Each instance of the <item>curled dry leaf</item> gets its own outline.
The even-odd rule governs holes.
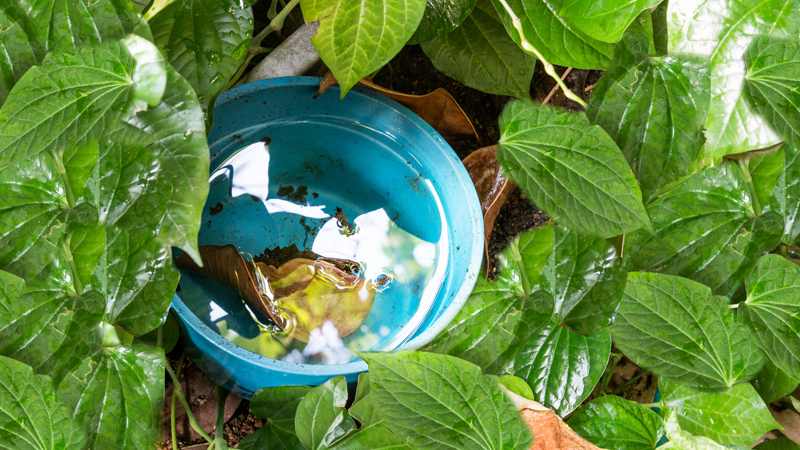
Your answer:
[[[535,401],[529,400],[505,389],[507,394],[514,402],[524,420],[534,435],[534,442],[529,450],[602,450],[576,433],[552,410]]]
[[[403,105],[416,114],[435,129],[444,139],[453,139],[465,137],[473,137],[477,140],[478,136],[473,124],[452,96],[445,89],[440,88],[426,95],[410,95],[384,88],[365,79],[358,82],[360,86],[373,90]],[[338,84],[333,74],[329,71],[322,80],[319,90],[315,97],[319,96],[330,87]]]
[[[329,259],[315,260],[296,258],[282,264],[279,268],[260,262],[246,262],[234,245],[218,246],[199,246],[204,266],[199,268],[185,253],[178,258],[177,266],[201,273],[235,291],[251,306],[274,321],[281,329],[289,331],[292,338],[307,342],[311,331],[321,327],[327,321],[331,321],[338,331],[339,337],[345,337],[357,329],[363,322],[371,310],[378,287],[390,279],[385,278],[377,282],[371,282],[360,277],[349,274],[339,268],[337,262]]]
[[[500,166],[496,158],[497,150],[497,145],[476,149],[462,161],[469,174],[476,189],[484,217],[485,251],[484,259],[486,263],[486,273],[488,277],[488,255],[489,241],[495,221],[501,208],[515,188],[516,184],[503,176]]]

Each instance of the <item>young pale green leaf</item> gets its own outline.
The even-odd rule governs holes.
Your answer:
[[[0,6],[0,107],[4,102],[12,88],[28,69],[44,60],[45,46],[36,24],[25,11],[13,2],[6,5]]]
[[[544,323],[526,322],[527,329],[518,331],[519,343],[510,347],[498,360],[504,364],[503,371],[527,380],[534,392],[535,400],[552,409],[560,416],[565,416],[577,408],[589,396],[602,375],[609,359],[611,348],[611,336],[606,329],[589,336],[583,336],[561,325],[549,321]]]
[[[80,365],[62,380],[58,386],[60,398],[72,414],[72,418],[85,430],[91,430],[88,448],[102,448],[150,450],[160,436],[159,423],[159,413],[164,401],[164,352],[161,348],[146,346],[133,346],[102,349],[82,361]]]
[[[786,38],[767,36],[755,38],[745,53],[747,68],[744,86],[744,96],[750,108],[760,114],[785,142],[800,142],[800,84],[800,41],[796,33],[792,37]]]
[[[616,319],[611,328],[615,345],[637,364],[667,377],[679,379],[696,386],[716,388],[730,387],[740,381],[747,381],[756,375],[763,364],[763,352],[752,342],[754,337],[746,327],[738,323],[735,316],[728,306],[728,298],[720,296],[715,296],[707,286],[687,279],[674,276],[642,272],[628,274],[628,280]]]
[[[506,0],[517,17],[521,19],[523,31],[527,40],[552,64],[583,69],[605,69],[609,62],[614,46],[608,43],[592,38],[577,28],[570,26],[565,19],[558,12],[562,3],[557,0]],[[508,33],[517,44],[521,43],[519,33],[514,27],[510,16],[503,5],[499,0],[491,0],[502,18],[505,27]]]
[[[458,357],[484,368],[490,364],[510,346],[519,326],[525,326],[523,319],[533,313],[546,318],[552,313],[552,301],[543,301],[541,293],[528,297],[512,296],[505,292],[491,289],[495,283],[481,279],[465,305],[447,327],[423,350]]]
[[[779,437],[779,438],[766,441],[762,443],[755,447],[756,450],[800,450],[800,444],[798,444],[788,438],[784,437]]]
[[[153,39],[148,26],[136,8],[130,1],[120,0],[100,0],[89,2],[66,2],[59,0],[15,0],[30,12],[31,16],[38,26],[39,34],[46,44],[46,51],[50,52],[116,41],[131,33],[137,34],[151,41]]]
[[[641,231],[628,235],[625,252],[628,271],[653,271],[686,277],[710,286],[716,294],[727,295],[731,288],[736,286],[761,255],[775,247],[779,242],[783,219],[775,213],[767,213],[759,217],[755,216],[749,190],[736,163],[731,161],[695,174],[683,180],[671,189],[657,197],[647,206],[656,233]]]
[[[525,379],[523,379],[514,375],[505,374],[500,376],[499,380],[502,385],[511,392],[529,400],[534,400],[534,394],[532,389]]]
[[[395,353],[362,353],[370,368],[370,395],[374,396],[382,417],[386,419],[385,426],[415,449],[454,449],[461,450],[484,449],[515,449],[530,448],[532,435],[517,412],[516,408],[501,389],[496,377],[483,375],[478,367],[468,362],[449,356],[423,352],[399,352]]]
[[[338,376],[321,385],[314,388],[304,396],[297,407],[297,412],[295,418],[295,432],[306,449],[314,450],[327,448],[356,429],[356,424],[345,409],[348,397],[347,384],[344,376]]]
[[[294,410],[289,414],[293,417],[300,400],[313,389],[307,386],[281,386],[273,388],[263,388],[256,392],[253,397],[250,404],[251,410],[255,416],[260,418],[271,419],[277,415],[282,414],[284,409],[290,405],[294,404]]]
[[[594,2],[588,2],[581,0],[563,0],[559,14],[565,21],[594,39],[613,44],[621,39],[624,32],[639,14],[659,4],[661,0],[602,0]]]
[[[497,290],[501,288],[522,295],[533,293],[533,287],[538,283],[540,275],[545,266],[554,247],[555,239],[553,223],[548,222],[539,227],[524,232],[513,239],[499,257],[501,269],[495,284],[489,288]]]
[[[664,445],[658,448],[665,450],[747,450],[747,447],[735,446],[723,446],[704,436],[695,436],[686,431],[682,430],[678,420],[677,414],[672,411],[666,415],[664,422],[666,435],[669,441]]]
[[[637,403],[612,395],[608,395],[596,399],[582,406],[568,419],[567,424],[577,433],[600,448],[605,448],[619,450],[644,450],[656,448],[658,442],[664,435],[664,426],[662,421],[655,412]]]
[[[152,16],[148,15],[148,21],[153,33],[155,45],[164,52],[168,61],[188,81],[200,100],[204,111],[206,110],[218,91],[235,73],[246,56],[248,47],[253,31],[253,18],[252,9],[240,1],[232,0],[174,0]]]
[[[612,64],[597,84],[587,107],[587,116],[591,122],[603,128],[618,144],[639,181],[643,195],[647,198],[658,188],[682,178],[700,154],[705,141],[703,130],[709,99],[708,61],[704,58],[681,55],[658,57],[648,57],[649,42],[641,33],[634,33],[627,36],[616,45]]]
[[[416,30],[424,14],[426,0],[372,0],[368,2],[355,2],[344,0],[301,0],[300,4],[305,20],[311,22],[320,20],[319,29],[312,42],[322,60],[330,69],[340,85],[342,98],[360,80],[383,66],[398,53]]]
[[[569,228],[607,238],[630,232],[643,227],[650,228],[650,220],[642,203],[642,196],[634,175],[616,144],[600,127],[590,124],[585,115],[560,110],[526,101],[511,101],[503,111],[499,120],[501,135],[498,158],[506,172],[538,206],[557,222]]]
[[[75,355],[89,353],[85,343],[86,337],[100,322],[105,304],[103,296],[95,291],[89,291],[79,296],[65,294],[57,289],[41,285],[25,285],[21,279],[7,272],[0,271],[0,282],[10,288],[4,293],[0,290],[0,355],[11,357],[31,366],[36,372],[45,374],[67,370],[71,370]]]
[[[784,146],[782,145],[777,148],[762,152],[756,152],[746,158],[746,163],[753,182],[754,192],[763,211],[769,203],[771,195],[780,177],[784,170],[785,156]]]
[[[797,350],[800,346],[800,285],[800,266],[779,255],[772,254],[761,258],[746,281],[747,299],[739,304],[738,313],[742,319],[751,329],[760,347],[764,350],[771,361],[782,371],[789,374],[800,374],[800,355]]]
[[[135,61],[125,47],[118,44],[109,44],[98,47],[83,47],[76,51],[50,52],[41,65],[30,69],[14,87],[0,112],[0,167],[23,160],[42,152],[55,152],[72,145],[80,145],[86,142],[99,139],[105,130],[112,128],[118,111],[126,110],[134,98],[132,75]]]
[[[380,422],[379,409],[370,393],[369,374],[365,373],[359,375],[355,399],[352,405],[348,410],[352,417],[356,419],[363,427],[371,425]]]
[[[406,44],[419,44],[449,33],[456,29],[469,17],[476,5],[476,0],[427,0],[424,14],[414,34]]]
[[[779,177],[769,202],[769,208],[785,218],[785,224],[782,238],[782,242],[789,244],[800,244],[800,204],[797,200],[800,196],[800,151],[796,145],[789,145],[785,150],[784,171]]]
[[[765,433],[780,426],[772,417],[766,405],[752,386],[748,383],[739,383],[722,391],[700,390],[663,378],[658,381],[663,403],[662,416],[673,411],[682,429],[695,435],[705,436],[721,444],[749,446]]]
[[[377,423],[361,428],[355,433],[330,448],[336,450],[410,450],[410,447],[400,438],[394,434],[382,423]]]
[[[790,0],[712,0],[701,2],[690,0],[671,0],[669,5],[668,20],[669,45],[670,53],[684,53],[710,57],[711,97],[706,124],[707,151],[712,163],[717,162],[725,155],[768,147],[780,142],[780,139],[757,112],[753,111],[742,96],[742,86],[745,81],[746,65],[743,57],[752,40],[760,34],[797,36],[800,25],[800,19],[795,2]]]
[[[73,420],[69,412],[59,400],[53,389],[51,379],[43,375],[35,375],[31,368],[22,363],[0,355],[0,448],[11,450],[21,449],[42,450],[64,450],[83,447],[86,443],[85,428],[78,422]]]
[[[471,87],[488,93],[526,98],[530,98],[530,86],[535,66],[536,59],[523,51],[510,37],[506,31],[497,12],[489,0],[478,0],[474,10],[459,27],[452,31],[422,44],[422,48],[437,70]]]
[[[800,385],[800,376],[786,373],[777,367],[769,358],[765,358],[765,363],[762,369],[751,383],[764,401],[765,403],[769,404],[790,394]]]
[[[136,61],[132,79],[135,99],[146,102],[149,106],[154,107],[160,103],[165,91],[167,80],[166,64],[163,56],[155,46],[148,40],[136,35],[129,35],[122,41]]]
[[[627,278],[627,273],[616,249],[607,241],[596,237],[569,230],[561,226],[555,226],[555,245],[539,280],[539,287],[553,296],[555,303],[553,320],[557,323],[563,323],[579,333],[589,335],[611,325],[622,295]]]

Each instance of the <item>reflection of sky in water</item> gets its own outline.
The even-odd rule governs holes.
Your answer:
[[[288,341],[285,334],[274,335],[260,326],[262,332],[251,339],[236,332],[244,315],[229,311],[213,301],[206,303],[210,309],[209,318],[216,326],[222,336],[243,348],[273,358],[298,363],[309,362],[309,357],[315,356],[315,363],[332,364],[347,362],[353,357],[352,351],[374,348],[380,342],[380,348],[393,348],[405,342],[424,320],[438,293],[447,264],[448,234],[441,203],[430,182],[424,179],[443,221],[438,243],[427,242],[394,224],[397,212],[392,203],[349,219],[358,231],[348,237],[339,225],[339,220],[331,216],[336,210],[322,205],[302,205],[280,198],[269,198],[269,179],[267,170],[270,160],[268,147],[259,141],[235,153],[218,166],[210,180],[222,177],[231,180],[215,185],[230,186],[230,198],[246,195],[260,198],[270,215],[298,215],[313,219],[328,219],[317,232],[310,249],[321,256],[355,261],[361,264],[361,277],[374,281],[385,276],[393,277],[385,286],[387,293],[377,292],[373,313],[377,305],[381,317],[403,310],[406,327],[388,327],[380,320],[370,320],[372,313],[357,331],[341,340],[333,323],[328,321],[322,327],[312,331],[307,344]],[[415,310],[407,310],[416,300],[408,296],[418,297],[419,307]],[[251,208],[252,202],[233,204],[234,208],[244,205]],[[422,287],[421,292],[408,290],[411,285]],[[389,306],[381,306],[382,294],[384,302],[390,302]],[[326,200],[332,203],[336,201],[334,196]],[[391,219],[387,210],[391,211],[395,218]],[[414,214],[406,210],[399,214]]]

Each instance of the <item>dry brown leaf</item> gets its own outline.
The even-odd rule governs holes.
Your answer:
[[[263,299],[252,277],[250,268],[234,245],[217,246],[212,244],[198,247],[204,267],[198,266],[187,253],[180,254],[176,262],[177,267],[184,268],[198,272],[220,283],[226,287],[237,292],[250,305],[255,308],[266,317],[270,318],[280,329],[286,329],[288,325],[286,318],[279,314],[272,305]]]
[[[190,364],[185,367],[181,376],[181,387],[195,417],[202,428],[207,431],[214,430],[216,420],[217,398],[215,388],[216,384],[194,364]],[[176,405],[176,436],[183,442],[189,442],[202,438],[190,425],[182,404],[179,401]],[[174,385],[170,384],[165,393],[165,403],[162,412],[162,421],[164,433],[164,440],[169,439],[170,433],[170,412],[172,396]],[[241,398],[231,392],[226,399],[224,419],[226,422],[231,418],[241,402]]]
[[[442,88],[425,95],[410,95],[391,90],[377,85],[366,79],[359,81],[359,85],[375,91],[401,104],[416,114],[430,125],[445,139],[453,139],[465,137],[473,137],[478,141],[478,136],[473,124],[449,92]],[[319,90],[315,97],[319,96],[330,87],[338,84],[333,74],[329,71],[322,80]]]
[[[525,398],[504,389],[517,407],[522,417],[534,436],[534,441],[529,450],[602,450],[576,433],[552,410],[537,402]]]
[[[274,321],[281,329],[289,331],[292,338],[307,342],[311,331],[321,327],[327,321],[331,321],[336,328],[340,337],[344,337],[355,331],[363,322],[371,310],[378,287],[388,281],[388,277],[375,283],[347,273],[336,266],[343,260],[322,259],[317,261],[301,258],[296,258],[285,263],[278,268],[261,262],[253,263],[246,262],[234,245],[218,246],[209,245],[199,247],[204,266],[199,268],[185,253],[178,258],[177,265],[201,273],[235,291],[249,304]]]
[[[785,436],[796,443],[800,444],[800,415],[788,408],[782,409],[777,408],[770,404],[769,408],[775,420],[784,428],[781,432]]]
[[[516,187],[514,182],[503,177],[499,163],[496,158],[497,150],[497,145],[476,149],[462,161],[469,174],[476,189],[484,217],[485,253],[484,258],[486,262],[486,273],[488,277],[489,263],[488,254],[489,242],[495,221],[503,205]]]

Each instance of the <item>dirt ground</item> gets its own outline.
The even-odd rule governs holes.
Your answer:
[[[511,97],[486,94],[466,86],[438,72],[418,45],[407,46],[379,72],[373,79],[376,84],[401,92],[411,94],[426,94],[442,87],[449,91],[472,121],[479,136],[478,143],[473,139],[460,139],[449,142],[461,160],[479,148],[497,143],[499,136],[497,121],[499,114]],[[498,274],[497,256],[512,238],[523,231],[547,221],[547,216],[533,205],[517,188],[511,195],[501,210],[490,239],[489,271],[491,279]],[[230,446],[235,446],[245,436],[253,432],[265,422],[253,416],[246,400],[229,399],[226,403],[226,424],[223,433]],[[194,365],[187,358],[181,378],[183,383],[189,382],[199,387],[194,398],[190,393],[188,401],[194,412],[210,416],[205,419],[211,425],[204,428],[213,436],[213,413],[216,409],[216,395],[207,387],[210,380],[203,380],[204,375],[190,368]],[[601,75],[600,71],[571,70],[564,81],[573,92],[588,94]],[[556,83],[545,72],[538,62],[531,85],[531,94],[534,101],[541,102],[550,94]],[[200,444],[196,448],[207,448],[204,439],[191,439],[188,428],[188,420],[178,421],[179,428],[186,433],[179,433],[186,441],[179,439],[179,448]],[[564,97],[558,89],[551,97],[548,103],[569,109],[578,110],[580,106]],[[182,351],[180,344],[167,356],[175,368]],[[169,431],[169,413],[167,408],[164,417],[165,430]],[[166,436],[161,448],[172,449],[171,441]],[[171,398],[172,382],[167,379],[167,392]],[[557,72],[562,75],[566,69],[557,66]],[[265,13],[256,9],[256,18]]]

